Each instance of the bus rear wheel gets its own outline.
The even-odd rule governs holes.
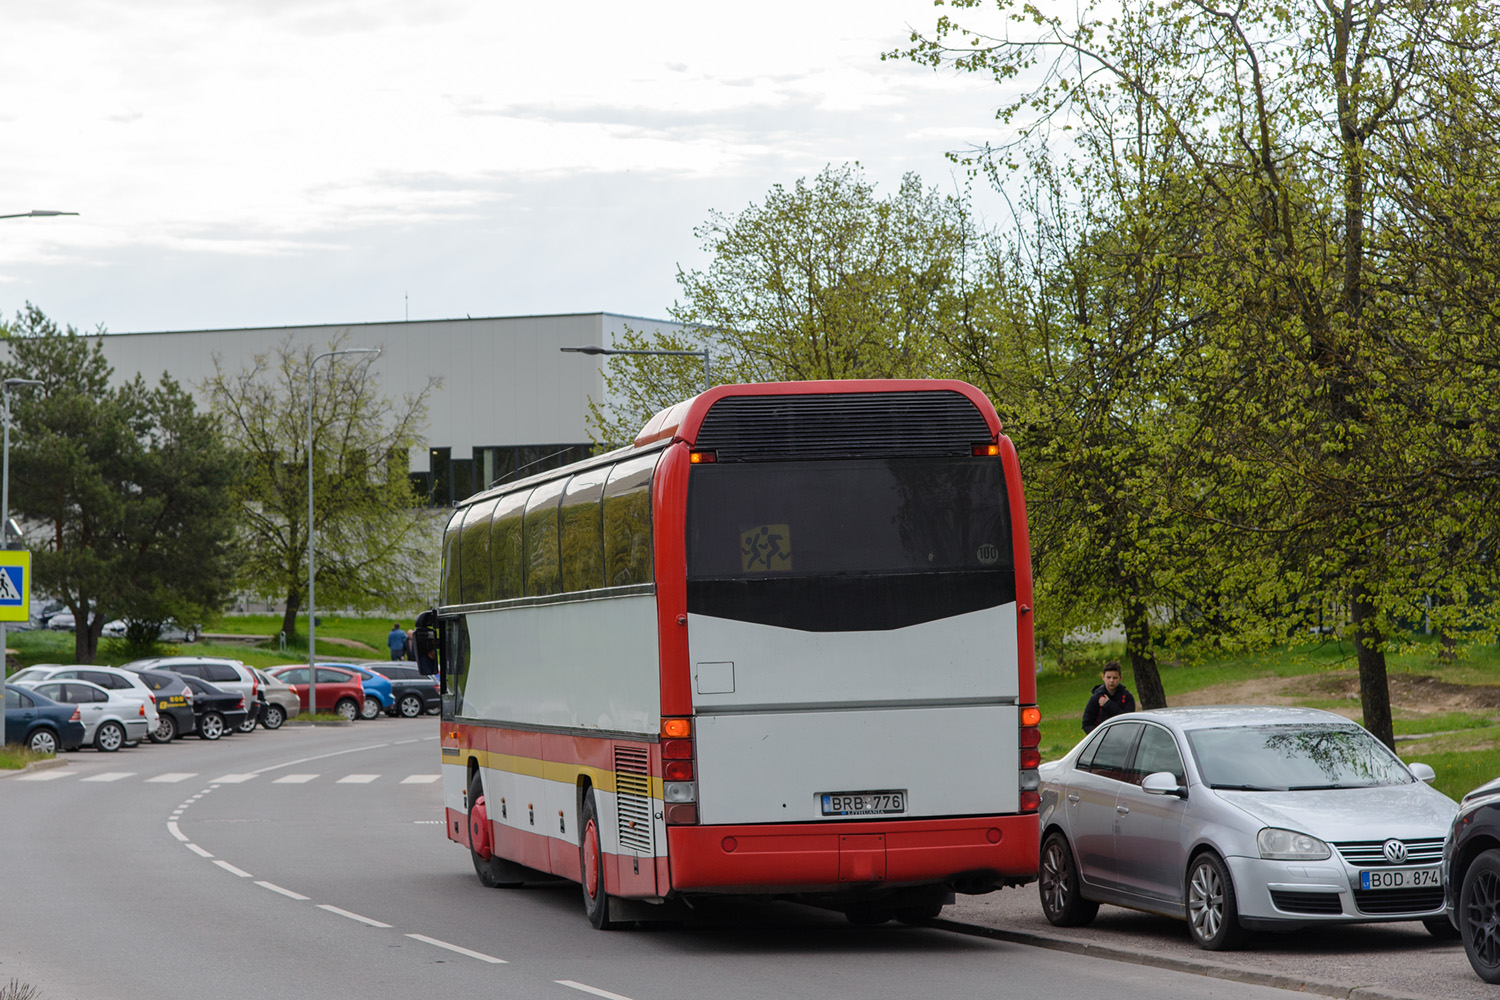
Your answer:
[[[601,846],[597,808],[593,790],[589,789],[585,794],[580,815],[580,867],[582,890],[586,912],[591,925],[597,929],[606,930],[618,928],[621,924],[610,917],[610,899],[605,889],[603,858]]]

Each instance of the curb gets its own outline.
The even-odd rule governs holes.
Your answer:
[[[282,727],[349,727],[353,726],[354,722],[345,720],[337,721],[315,721],[300,719],[288,719],[283,722]]]
[[[1223,965],[1208,961],[1147,955],[1119,948],[1067,940],[938,918],[925,922],[926,926],[972,936],[988,938],[1137,965],[1154,967],[1212,978],[1348,1000],[1432,1000],[1427,998],[1370,987],[1345,985],[1276,973],[1266,973]]]
[[[55,757],[50,759],[37,761],[30,763],[25,768],[0,770],[0,779],[23,774],[36,770],[44,770],[68,765],[68,760],[59,757]]]

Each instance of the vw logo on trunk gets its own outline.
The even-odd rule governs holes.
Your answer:
[[[1407,858],[1407,847],[1400,839],[1389,839],[1383,843],[1383,854],[1388,861],[1393,864],[1400,864],[1405,862]]]

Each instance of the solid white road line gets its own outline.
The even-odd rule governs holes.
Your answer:
[[[205,858],[213,858],[212,854],[195,844],[191,843],[185,843],[185,846],[199,856]]]
[[[336,783],[363,784],[367,784],[373,782],[381,776],[377,774],[349,774],[339,779]]]
[[[159,775],[146,779],[147,783],[174,783],[186,780],[197,776],[196,772],[173,772]]]
[[[176,820],[167,822],[167,827],[170,833],[180,842],[186,843],[189,839],[186,835],[181,832]]]
[[[86,782],[112,782],[120,780],[124,778],[134,776],[135,772],[103,772],[80,779]]]
[[[273,783],[301,784],[309,782],[317,778],[318,774],[290,774],[274,779]]]
[[[441,774],[416,774],[402,779],[401,784],[429,784],[441,780]]]
[[[508,964],[505,960],[474,951],[466,948],[420,934],[407,933],[407,937],[482,961],[493,964]]]
[[[223,860],[215,860],[214,864],[239,877],[248,878],[252,878],[251,874],[242,870]]]
[[[255,884],[267,889],[285,896],[292,899],[302,901],[308,901],[310,897],[300,894],[267,881],[257,881]]]
[[[604,990],[569,980],[559,980],[555,983],[610,1000],[632,1000],[630,998]]]
[[[317,904],[319,908],[377,928],[390,928],[392,925],[377,921],[351,912],[329,904]]]

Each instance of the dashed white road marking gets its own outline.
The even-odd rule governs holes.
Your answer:
[[[336,783],[345,784],[367,784],[373,782],[381,776],[377,774],[349,774],[339,779]]]
[[[435,782],[441,780],[441,774],[416,774],[402,779],[401,784],[426,784]]]
[[[167,822],[167,827],[170,833],[180,842],[186,843],[190,839],[181,831],[177,822],[175,820]]]
[[[329,904],[317,904],[319,908],[377,928],[391,928],[392,925],[375,920]]]
[[[610,1000],[632,1000],[630,998],[571,980],[556,980],[555,983]]]
[[[290,774],[274,779],[273,783],[300,784],[309,782],[317,778],[318,774]]]
[[[213,858],[212,854],[204,849],[193,843],[188,842],[183,845],[195,853],[204,858]]]
[[[419,941],[482,961],[493,964],[507,964],[506,960],[498,958],[420,934],[409,933],[405,936]]]
[[[267,881],[257,881],[255,884],[274,892],[295,900],[306,901],[311,898]]]
[[[103,772],[80,779],[85,782],[114,782],[125,778],[134,776],[137,772]]]
[[[257,773],[238,773],[234,774],[226,774],[212,780],[213,784],[235,784],[247,782],[257,777]]]
[[[146,779],[147,783],[174,783],[183,781],[197,776],[196,772],[172,772],[159,775]]]
[[[248,878],[252,878],[251,874],[223,860],[215,860],[214,864],[239,877]]]

